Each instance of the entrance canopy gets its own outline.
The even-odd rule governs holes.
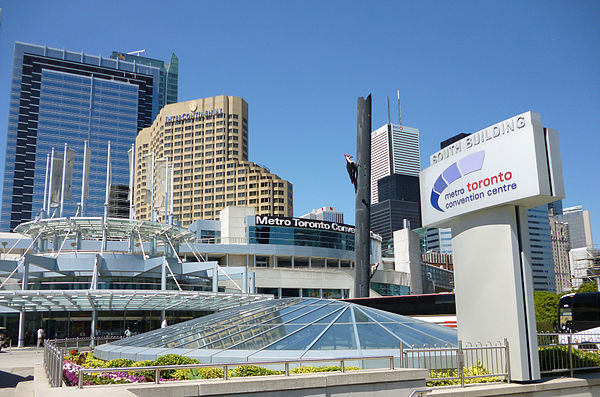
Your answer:
[[[0,306],[5,306],[13,309],[31,312],[66,311],[72,312],[79,311],[160,311],[164,310],[175,311],[217,311],[250,303],[271,299],[272,295],[219,293],[200,291],[129,290],[46,290],[20,291],[0,291]]]

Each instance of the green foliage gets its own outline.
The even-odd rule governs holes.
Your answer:
[[[283,374],[283,371],[278,371],[272,370],[262,367],[251,365],[246,365],[237,367],[231,371],[231,377],[241,377],[258,376],[262,376]]]
[[[109,368],[114,368],[131,367],[134,362],[133,360],[121,358],[116,358],[118,359],[114,359],[107,362],[106,365]]]
[[[596,283],[594,282],[584,282],[576,291],[577,293],[590,292],[598,292],[598,287]]]
[[[333,372],[341,370],[340,366],[302,366],[300,367],[296,367],[290,370],[290,374],[310,373],[329,372]],[[351,371],[360,370],[360,367],[346,366],[345,369],[347,371]]]
[[[540,370],[543,371],[566,368],[569,366],[569,356],[568,347],[564,346],[539,347]],[[600,355],[592,352],[587,352],[572,348],[572,360],[574,368],[580,368],[596,366],[600,366]]]
[[[463,373],[464,377],[475,376],[489,375],[489,373],[480,362],[479,365],[463,368]],[[429,377],[432,378],[458,377],[458,373],[457,369],[443,369],[441,370],[429,370]],[[452,380],[433,380],[427,382],[427,386],[433,387],[438,386],[456,385],[460,384],[460,379],[454,379]],[[465,379],[465,384],[493,382],[498,382],[502,381],[501,378],[495,377],[483,377],[481,378]]]
[[[216,379],[223,378],[224,373],[222,368],[214,367],[206,368],[198,368],[184,369],[176,370],[173,374],[171,378],[181,380],[209,379]]]
[[[87,354],[85,361],[83,364],[84,367],[91,368],[96,368],[107,367],[107,362],[103,360],[94,357],[93,353],[91,352]]]
[[[129,374],[133,375],[144,376],[147,380],[151,381],[155,380],[154,379],[155,372],[152,370],[148,370],[146,371],[130,371]],[[132,367],[137,367],[150,366],[154,365],[154,361],[150,360],[145,360],[141,361],[137,361],[131,364]]]
[[[176,365],[195,364],[200,362],[198,360],[183,356],[172,354],[168,354],[160,357],[154,361],[153,365],[159,366],[168,365]],[[161,376],[166,379],[171,378],[176,370],[166,370],[161,372]]]
[[[553,293],[545,291],[534,291],[534,299],[537,330],[538,332],[547,331],[553,331],[554,325],[558,323],[558,310],[559,296]]]

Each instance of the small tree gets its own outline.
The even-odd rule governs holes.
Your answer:
[[[545,291],[534,291],[534,301],[536,317],[536,325],[538,331],[553,331],[555,325],[558,321],[558,311],[559,295]]]
[[[587,292],[598,292],[598,287],[596,283],[592,282],[586,282],[579,286],[579,287],[576,292],[578,293]]]

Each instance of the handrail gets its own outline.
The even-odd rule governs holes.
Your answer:
[[[223,377],[224,381],[229,379],[228,372],[229,368],[250,365],[272,365],[283,364],[285,367],[284,376],[290,376],[289,364],[299,364],[319,362],[340,362],[340,372],[346,372],[345,365],[345,361],[382,360],[388,360],[389,365],[389,369],[395,369],[394,364],[394,356],[363,356],[359,357],[327,358],[290,360],[264,361],[224,363],[187,364],[179,365],[146,366],[132,367],[98,368],[80,368],[78,376],[78,388],[83,388],[83,373],[90,373],[119,372],[127,372],[129,371],[138,372],[154,370],[155,374],[155,383],[160,384],[160,372],[164,370],[176,369],[199,368],[207,368],[222,367],[224,372]]]

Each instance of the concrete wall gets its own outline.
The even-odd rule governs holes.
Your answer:
[[[414,389],[425,387],[426,370],[418,369],[388,370],[366,371],[347,373],[329,373],[307,374],[285,377],[275,376],[231,379],[227,381],[220,380],[197,382],[184,382],[180,385],[168,384],[151,387],[140,386],[127,389],[138,397],[162,396],[200,396],[253,397],[294,397],[298,396],[323,397],[335,396],[370,397],[408,397]]]

